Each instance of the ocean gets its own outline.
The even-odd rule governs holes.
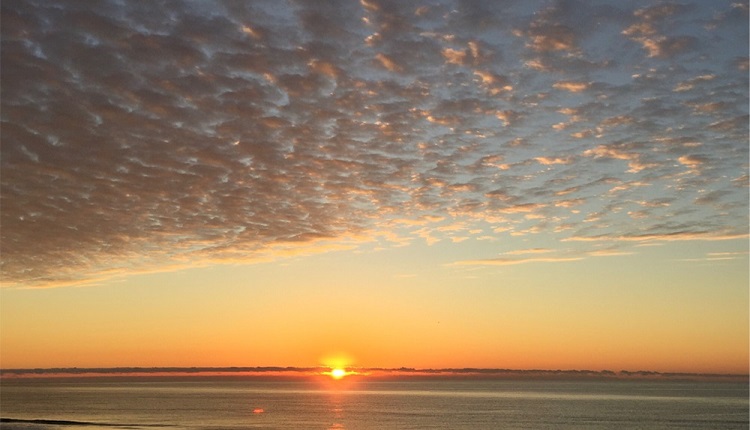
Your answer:
[[[649,428],[747,429],[749,425],[748,383],[725,382],[637,381],[609,380],[601,381],[527,380],[423,380],[389,381],[360,379],[347,381],[227,380],[198,377],[184,380],[129,379],[9,379],[0,384],[1,429],[327,429],[573,429]]]

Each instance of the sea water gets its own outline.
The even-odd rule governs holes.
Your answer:
[[[630,381],[461,380],[355,381],[340,384],[305,381],[215,380],[202,378],[181,381],[133,380],[11,380],[0,383],[0,414],[3,418],[2,429],[247,429],[513,429],[618,428],[653,428],[748,429],[748,384],[723,382]]]

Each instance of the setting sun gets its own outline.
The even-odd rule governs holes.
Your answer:
[[[348,373],[343,369],[340,368],[336,368],[331,370],[330,374],[332,378],[337,379],[337,380],[343,378]]]

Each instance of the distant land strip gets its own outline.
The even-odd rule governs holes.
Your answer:
[[[750,381],[750,374],[690,373],[621,370],[617,372],[606,370],[597,371],[591,370],[549,370],[535,369],[529,370],[482,368],[454,368],[426,369],[401,367],[402,368],[349,368],[353,376],[367,376],[405,378],[414,377],[446,377],[515,379],[521,378],[558,379],[576,378],[597,379],[672,379],[744,381]],[[285,367],[267,366],[265,367],[125,367],[91,368],[68,367],[64,368],[34,368],[0,369],[0,378],[7,379],[15,378],[97,376],[226,376],[304,376],[319,375],[330,369],[326,367]]]
[[[24,424],[46,425],[59,426],[73,426],[80,427],[84,426],[103,427],[133,428],[148,427],[170,427],[169,425],[155,424],[120,424],[96,422],[79,421],[59,420],[37,419],[22,419],[0,418],[0,423],[13,424],[11,423]]]

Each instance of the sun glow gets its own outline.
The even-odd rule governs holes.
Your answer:
[[[347,375],[347,371],[341,368],[335,368],[331,370],[330,375],[332,378],[337,380],[341,379],[345,376]]]

